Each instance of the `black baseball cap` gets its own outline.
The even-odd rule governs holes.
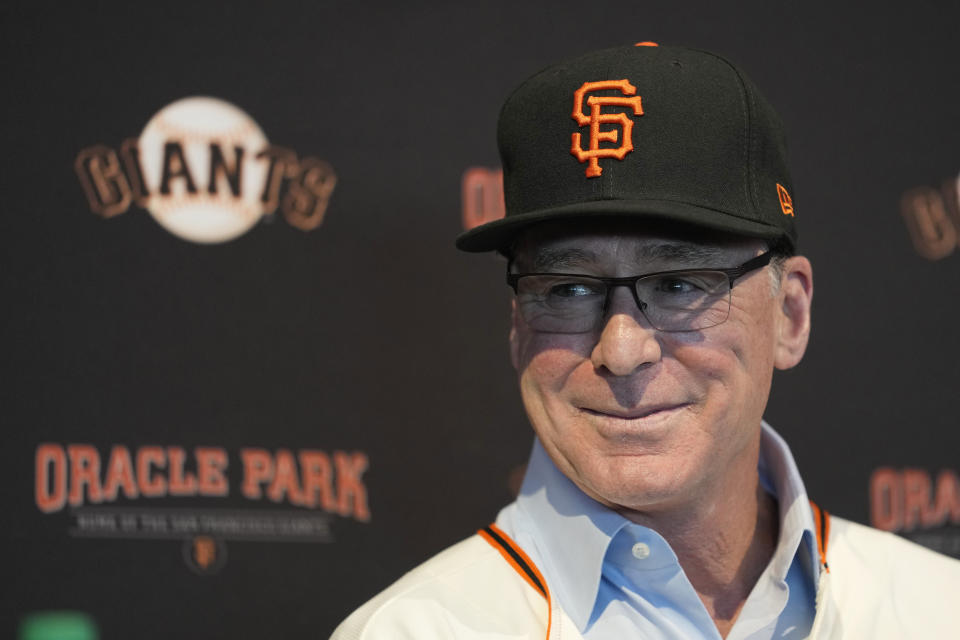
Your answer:
[[[785,136],[779,116],[744,73],[726,59],[710,52],[682,47],[643,43],[593,52],[543,70],[520,85],[503,105],[498,122],[498,142],[503,168],[506,217],[466,231],[456,239],[457,248],[473,252],[507,249],[517,234],[531,225],[548,221],[623,218],[684,225],[731,234],[768,239],[796,247],[797,235]]]

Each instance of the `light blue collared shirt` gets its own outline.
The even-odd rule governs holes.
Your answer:
[[[651,529],[633,523],[590,498],[557,469],[537,439],[535,443],[518,500],[501,511],[496,523],[525,550],[542,572],[553,595],[587,640],[635,637],[676,640],[705,639],[720,640],[720,634],[665,539]],[[813,518],[804,486],[787,444],[770,426],[763,422],[758,470],[763,487],[779,500],[780,532],[774,555],[745,602],[727,640],[790,640],[808,637],[814,616],[815,591],[820,569]]]

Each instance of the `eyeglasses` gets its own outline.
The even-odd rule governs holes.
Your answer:
[[[518,310],[526,323],[535,331],[558,333],[580,333],[595,330],[608,310],[611,289],[620,286],[628,287],[640,311],[654,329],[669,332],[695,331],[719,325],[728,319],[730,307],[730,292],[736,281],[747,273],[766,266],[774,256],[769,251],[731,269],[706,269],[676,270],[619,278],[604,278],[579,274],[539,273],[507,273],[507,282],[516,294]]]

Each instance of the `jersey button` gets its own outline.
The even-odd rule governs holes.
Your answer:
[[[632,550],[632,554],[636,559],[643,560],[649,557],[650,553],[650,547],[646,543],[638,542],[633,545]]]

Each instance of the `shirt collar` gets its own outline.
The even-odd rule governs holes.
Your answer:
[[[588,497],[555,466],[537,438],[534,445],[517,503],[526,523],[530,527],[543,563],[541,567],[551,591],[581,631],[587,627],[598,594],[604,557],[614,536],[630,522],[625,518]],[[760,480],[766,490],[778,498],[780,515],[780,536],[770,569],[777,578],[784,578],[798,550],[815,585],[820,571],[813,518],[800,474],[787,444],[765,421],[762,426],[759,468]]]
[[[761,483],[767,491],[778,499],[780,522],[780,534],[777,548],[771,562],[771,568],[775,577],[780,578],[785,577],[795,554],[799,552],[815,586],[819,578],[820,568],[815,525],[809,499],[796,464],[788,445],[780,435],[763,421],[758,469]]]
[[[580,629],[584,629],[592,611],[600,583],[603,559],[611,540],[628,522],[625,518],[588,497],[554,465],[538,439],[536,438],[517,503],[526,523],[531,529],[543,562],[541,567],[552,593]]]

